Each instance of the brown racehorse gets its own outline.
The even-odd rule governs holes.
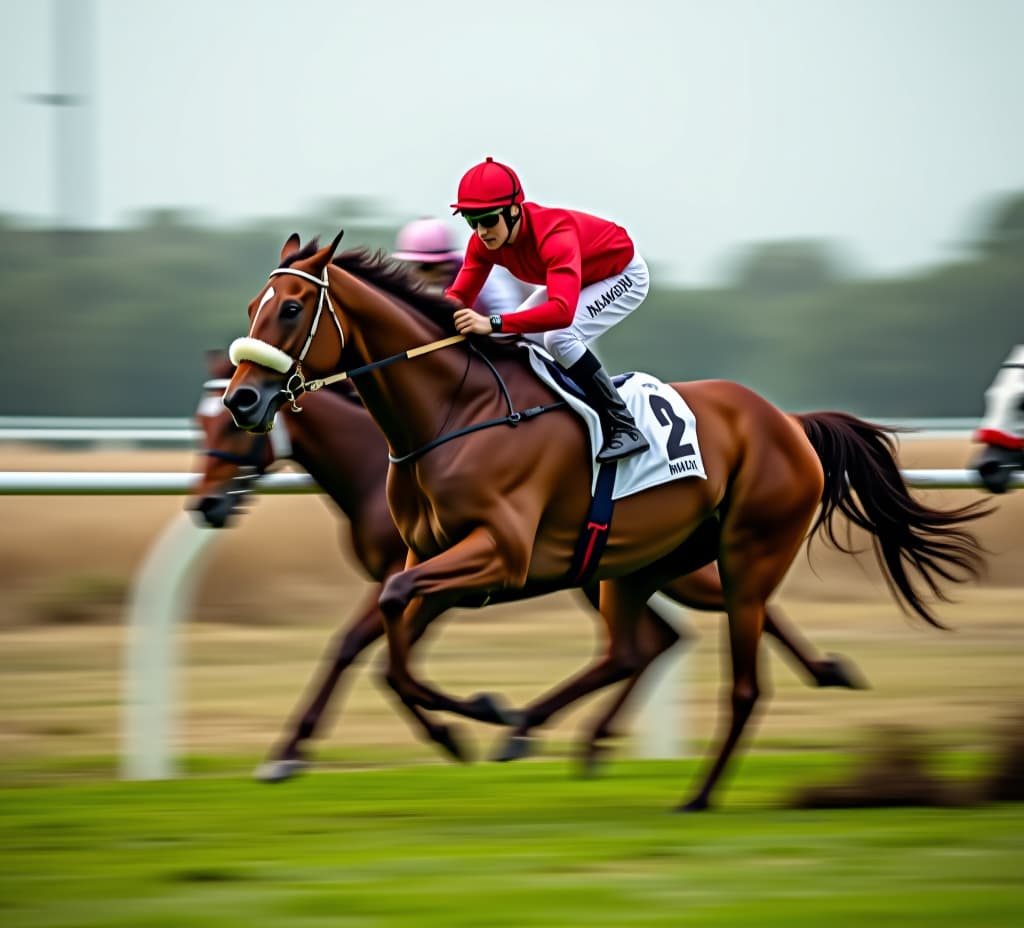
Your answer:
[[[250,334],[231,346],[237,368],[223,400],[240,426],[257,432],[268,428],[280,404],[320,385],[307,380],[349,367],[363,401],[387,440],[391,461],[386,488],[390,509],[409,552],[404,570],[386,579],[380,599],[389,648],[388,681],[407,705],[485,717],[475,701],[455,699],[416,677],[409,665],[410,632],[468,595],[512,599],[569,585],[569,568],[590,501],[591,448],[581,421],[562,407],[523,421],[522,412],[553,404],[552,392],[534,376],[520,351],[451,336],[451,303],[412,286],[406,274],[385,259],[356,250],[334,258],[340,235],[324,249],[290,236],[281,253],[281,265],[249,306]],[[677,480],[619,500],[600,567],[600,609],[611,633],[608,649],[589,668],[525,709],[519,737],[586,693],[631,676],[642,666],[636,629],[648,598],[667,583],[717,560],[728,619],[732,662],[731,725],[702,785],[683,809],[703,810],[758,700],[757,656],[767,603],[811,530],[823,529],[837,543],[833,519],[839,511],[870,533],[896,598],[927,621],[938,625],[914,579],[936,594],[942,580],[964,580],[983,566],[979,544],[963,524],[983,513],[978,504],[945,513],[917,502],[906,489],[887,432],[842,412],[787,416],[754,392],[733,382],[707,381],[673,385],[696,415],[708,479]]]
[[[338,640],[313,697],[298,713],[285,739],[256,774],[270,783],[292,776],[306,765],[305,742],[312,737],[343,673],[371,643],[384,634],[384,620],[377,606],[381,581],[404,567],[407,550],[388,512],[386,497],[387,450],[384,438],[348,382],[305,396],[301,416],[286,405],[279,411],[273,433],[250,433],[238,428],[220,401],[234,368],[223,351],[208,355],[210,378],[195,418],[205,438],[201,473],[187,504],[210,527],[223,527],[235,515],[257,479],[279,460],[292,459],[308,470],[347,519],[346,546],[375,584],[358,614]],[[766,611],[765,632],[774,637],[806,672],[815,686],[860,688],[864,685],[857,669],[840,656],[819,657],[774,608]],[[690,608],[723,611],[724,605],[716,564],[708,564],[693,574],[671,581],[661,592]],[[641,655],[649,663],[676,640],[677,634],[652,609],[641,614]],[[588,735],[581,754],[588,768],[599,755],[602,741],[612,737],[612,721],[632,689],[643,668],[624,687]],[[426,735],[461,760],[465,755],[452,729],[417,715]],[[592,604],[596,604],[596,587],[584,591]]]

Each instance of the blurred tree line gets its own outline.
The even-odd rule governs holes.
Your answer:
[[[666,379],[726,378],[743,382],[790,411],[833,408],[876,417],[973,416],[983,412],[983,393],[1012,346],[1024,340],[1024,192],[1005,198],[980,223],[960,259],[911,276],[866,280],[852,273],[836,246],[816,239],[751,245],[733,262],[723,286],[708,290],[661,285],[654,267],[654,290],[638,314],[604,338],[599,349],[613,370],[643,369]],[[399,222],[380,219],[385,210],[371,201],[344,199],[322,207],[315,215],[225,229],[206,226],[186,214],[164,211],[144,215],[131,228],[86,232],[28,229],[0,216],[0,414],[186,416],[193,410],[204,373],[204,350],[224,346],[247,329],[246,306],[275,264],[283,240],[292,230],[326,239],[345,227],[344,246],[391,247]]]

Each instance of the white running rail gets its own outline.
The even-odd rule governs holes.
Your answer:
[[[202,570],[202,557],[221,530],[196,527],[185,513],[174,519],[154,542],[133,582],[127,613],[128,639],[124,651],[121,768],[123,778],[139,780],[169,779],[175,776],[174,751],[175,704],[174,681],[177,671],[177,625],[191,609],[192,595]],[[0,472],[0,495],[82,496],[87,495],[186,495],[196,483],[198,475],[183,472],[123,473],[97,472]],[[685,752],[680,705],[685,669],[675,673],[673,661],[662,659],[645,682],[646,706],[637,719],[633,753],[643,757],[679,757]],[[910,486],[931,489],[960,489],[983,488],[976,472],[965,470],[903,470],[903,476]],[[263,477],[255,490],[265,493],[311,493],[319,489],[307,474],[281,473]],[[686,611],[657,596],[651,604],[670,621],[678,621]],[[1009,487],[1024,489],[1024,470],[1013,476]]]

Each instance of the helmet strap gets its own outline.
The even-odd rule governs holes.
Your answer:
[[[511,244],[509,243],[516,225],[519,222],[522,215],[522,207],[520,206],[517,214],[513,216],[512,211],[512,204],[503,207],[502,214],[506,222],[507,234],[505,245]]]

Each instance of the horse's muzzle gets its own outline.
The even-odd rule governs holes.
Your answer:
[[[1006,493],[1015,470],[1024,468],[1024,452],[988,444],[980,453],[972,464],[987,489],[994,494]]]
[[[238,508],[239,496],[225,493],[212,493],[203,496],[190,503],[188,508],[192,514],[194,521],[201,526],[213,528],[225,528]]]
[[[260,433],[267,433],[273,426],[274,418],[286,396],[279,388],[263,389],[243,384],[225,394],[223,403],[230,412],[236,425],[243,430]]]

